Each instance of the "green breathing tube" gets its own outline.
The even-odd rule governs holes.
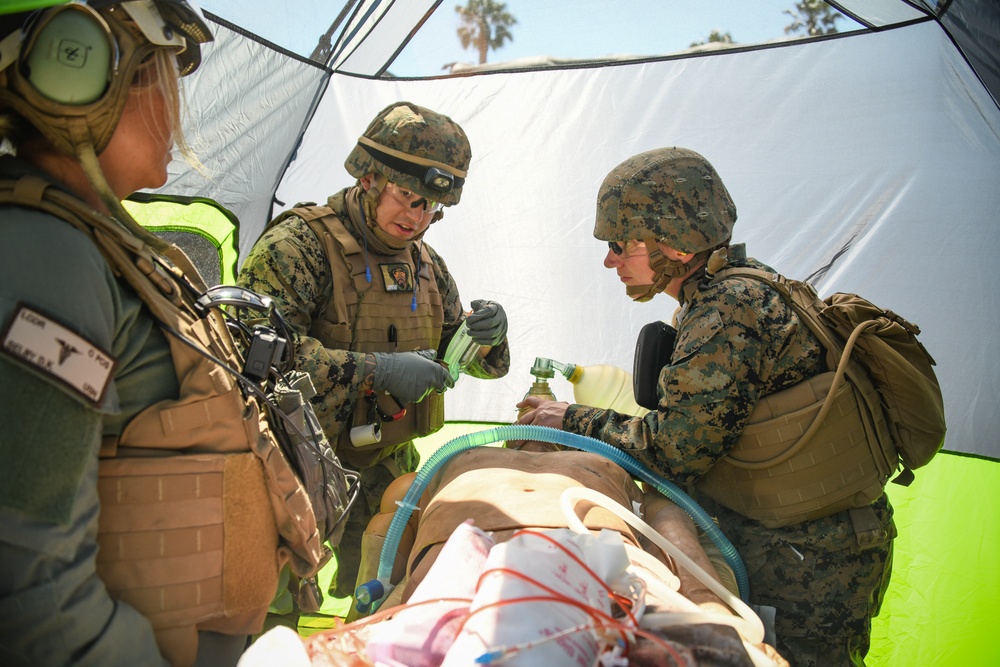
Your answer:
[[[620,466],[636,478],[648,483],[687,512],[718,548],[735,575],[740,597],[744,602],[748,602],[749,592],[748,574],[738,552],[714,521],[694,500],[673,483],[648,469],[623,451],[596,439],[545,426],[513,424],[463,435],[451,440],[441,447],[421,466],[403,499],[397,503],[399,508],[391,521],[380,555],[377,578],[359,586],[355,592],[357,610],[364,614],[376,611],[394,587],[390,580],[395,557],[404,528],[427,485],[440,466],[459,453],[472,448],[507,440],[533,440],[562,445],[602,455]]]

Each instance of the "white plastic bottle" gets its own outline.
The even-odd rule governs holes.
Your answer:
[[[650,411],[638,405],[634,399],[632,377],[630,373],[616,366],[605,364],[586,366],[553,362],[553,367],[558,369],[573,385],[574,401],[579,404],[614,410],[614,411],[635,416],[643,416]]]

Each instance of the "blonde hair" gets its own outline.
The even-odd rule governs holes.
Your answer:
[[[183,111],[186,107],[177,66],[176,54],[173,50],[160,48],[153,51],[146,62],[137,69],[129,93],[146,90],[150,93],[158,88],[167,102],[169,128],[151,128],[151,130],[167,129],[171,134],[176,148],[187,163],[197,171],[204,173],[205,169],[188,143],[183,131]]]

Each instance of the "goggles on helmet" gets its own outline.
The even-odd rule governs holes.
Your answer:
[[[201,61],[200,44],[214,40],[202,12],[194,0],[127,0],[119,3],[149,41],[158,46],[178,48],[177,57],[180,76],[185,76],[197,69]]]
[[[465,181],[464,177],[452,173],[440,167],[429,164],[413,162],[414,158],[385,147],[380,147],[372,141],[366,137],[362,136],[357,143],[374,159],[390,168],[418,179],[422,183],[430,189],[444,193],[449,193],[454,189],[463,187]]]

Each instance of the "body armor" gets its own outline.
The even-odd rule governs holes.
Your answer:
[[[361,352],[397,352],[439,348],[444,312],[431,257],[421,244],[416,262],[414,248],[407,248],[392,256],[367,254],[330,207],[303,207],[287,212],[303,219],[321,242],[329,262],[333,287],[332,297],[320,317],[314,318],[310,334],[326,347]],[[394,452],[402,444],[440,429],[444,421],[442,395],[432,393],[419,403],[406,406],[406,414],[400,419],[382,424],[380,442],[357,447],[350,439],[351,428],[370,424],[370,406],[366,400],[357,401],[352,421],[339,433],[337,453],[346,463],[357,468],[367,468]],[[405,264],[414,278],[411,292],[387,290],[386,273],[377,266],[371,268],[371,283],[366,277],[369,258],[376,258],[379,265]],[[388,396],[377,396],[383,411],[389,415],[399,410]]]
[[[127,602],[151,621],[161,653],[174,665],[192,665],[197,655],[197,630],[208,630],[228,634],[258,633],[277,587],[279,570],[287,562],[298,575],[311,576],[325,560],[310,499],[280,448],[257,400],[245,397],[230,372],[205,356],[206,352],[233,368],[241,368],[240,356],[219,312],[196,310],[192,291],[183,286],[190,276],[200,283],[197,272],[180,250],[171,251],[167,262],[114,222],[39,178],[0,182],[0,202],[41,209],[77,227],[91,237],[115,272],[131,286],[166,333],[180,388],[179,398],[153,404],[137,415],[117,438],[108,438],[102,443],[98,485],[101,505],[97,570],[112,596]]]

